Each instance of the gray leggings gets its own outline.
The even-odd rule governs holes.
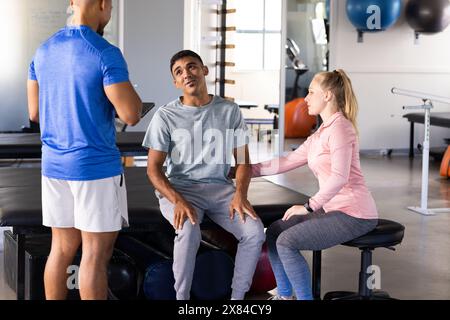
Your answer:
[[[266,233],[270,261],[277,280],[278,294],[281,296],[291,296],[294,290],[298,299],[312,299],[311,278],[309,269],[306,261],[298,250],[323,250],[356,238],[370,231],[376,227],[378,219],[362,219],[353,217],[339,211],[335,211],[326,213],[322,210],[307,215],[295,216],[286,221],[278,220],[269,227]]]

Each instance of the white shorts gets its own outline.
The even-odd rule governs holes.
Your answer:
[[[125,180],[124,175],[119,175],[114,177],[96,180],[84,181],[71,181],[54,179],[42,176],[42,203],[43,225],[50,227],[65,228],[75,228],[87,232],[111,232],[118,231],[123,227],[128,227],[128,213]]]

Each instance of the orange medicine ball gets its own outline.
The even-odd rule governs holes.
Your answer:
[[[440,174],[441,176],[449,178],[450,176],[450,146],[448,146],[441,163],[440,172]]]
[[[310,116],[308,113],[308,108],[304,98],[297,98],[285,104],[285,138],[304,138],[308,137],[311,133],[312,129],[316,126],[316,116]]]

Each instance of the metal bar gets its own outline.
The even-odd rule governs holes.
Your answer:
[[[401,89],[393,87],[390,91],[394,94],[412,97],[415,97],[424,100],[428,100],[450,104],[450,98],[441,96],[425,93],[409,90]]]
[[[419,106],[404,106],[403,109],[421,109],[425,110],[424,121],[424,137],[422,157],[422,168],[421,203],[420,207],[408,207],[409,210],[425,215],[433,215],[437,212],[428,208],[428,189],[429,167],[430,132],[430,114],[433,107],[433,102],[435,101],[443,103],[450,104],[450,98],[415,91],[400,89],[393,87],[390,91],[395,94],[419,98],[423,101],[423,105]],[[411,149],[413,129],[413,121],[411,121],[410,156],[411,158]],[[447,212],[446,210],[438,212]]]
[[[425,117],[424,136],[423,149],[422,172],[422,179],[421,202],[421,210],[427,210],[428,186],[429,164],[430,137],[430,109],[425,109]]]

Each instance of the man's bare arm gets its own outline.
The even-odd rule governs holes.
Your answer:
[[[132,126],[137,124],[140,120],[142,109],[142,101],[129,81],[110,85],[104,87],[106,95],[113,105],[120,119],[128,125]]]
[[[247,214],[253,219],[257,220],[257,215],[247,198],[248,194],[248,190],[252,175],[251,170],[250,159],[247,145],[233,150],[236,163],[235,175],[236,177],[236,190],[235,195],[230,205],[230,218],[233,219],[235,210],[240,216],[242,222],[245,222],[245,214]]]
[[[27,91],[28,105],[29,119],[33,122],[38,123],[39,121],[39,86],[37,81],[33,80],[28,80],[27,83]]]
[[[247,198],[248,189],[252,175],[248,147],[247,145],[239,148],[235,148],[233,151],[236,163],[235,169],[236,187],[236,193],[238,193],[243,197]]]

